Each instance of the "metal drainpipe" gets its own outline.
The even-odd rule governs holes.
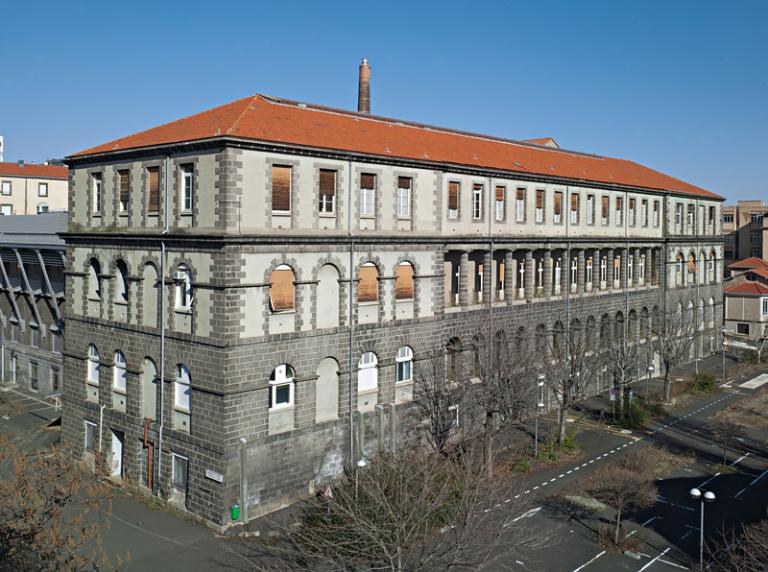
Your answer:
[[[569,257],[567,268],[562,268],[562,260],[561,263],[561,279],[564,271],[566,276],[565,285],[566,319],[565,331],[566,329],[566,341],[565,345],[566,353],[566,361],[570,371],[570,363],[569,365],[570,353],[571,337],[573,333],[571,329],[570,282],[570,268],[572,264],[572,260],[570,236],[570,219],[571,205],[570,188],[566,184],[565,196],[565,200],[561,206],[561,211],[566,211],[565,220],[565,224],[566,246]]]
[[[347,161],[348,165],[347,190],[347,218],[349,245],[349,266],[348,273],[349,277],[348,308],[348,354],[349,370],[348,374],[349,424],[349,448],[350,462],[352,467],[356,463],[355,454],[354,412],[353,401],[353,342],[354,338],[353,305],[354,278],[353,274],[354,262],[354,241],[352,233],[352,163],[351,159]]]
[[[165,370],[165,342],[166,320],[165,269],[166,256],[165,241],[161,239],[160,282],[160,311],[161,315],[160,348],[160,412],[158,436],[157,461],[157,476],[156,483],[158,496],[161,496],[162,480],[162,452],[164,425],[164,416],[165,406],[164,402]],[[169,177],[170,157],[166,154],[164,169],[164,228],[161,235],[165,235],[169,232],[168,223],[168,199]]]
[[[491,376],[493,367],[493,354],[495,346],[493,334],[493,300],[496,286],[495,273],[494,246],[492,230],[492,222],[495,214],[491,208],[494,203],[490,200],[487,201],[488,208],[484,209],[488,212],[488,231],[490,255],[490,268],[484,270],[484,282],[487,282],[486,288],[488,289],[487,296],[488,296],[489,332],[488,342],[489,346],[488,356],[489,354],[488,375]],[[490,197],[496,196],[492,194],[492,179],[488,176],[488,191],[487,196]]]

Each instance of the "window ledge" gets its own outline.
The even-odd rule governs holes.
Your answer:
[[[272,310],[270,311],[270,315],[280,316],[287,315],[292,315],[296,314],[296,310],[294,309],[290,309],[292,310]]]
[[[403,386],[413,385],[414,384],[414,380],[413,379],[409,379],[409,380],[396,381],[396,386],[400,387]]]
[[[118,213],[118,217],[121,218],[128,218],[129,214],[127,211],[123,211],[123,212]]]
[[[177,412],[185,414],[191,414],[191,410],[180,406],[174,405],[174,411]]]
[[[366,302],[358,302],[358,306],[361,307],[359,306],[365,307],[378,306],[379,302],[377,301],[368,301]]]
[[[281,217],[290,217],[291,215],[291,211],[277,211],[273,210],[271,213],[272,216]]]
[[[296,405],[290,404],[286,405],[279,405],[269,408],[269,413],[279,413],[289,411],[294,409]]]
[[[399,221],[410,221],[412,220],[410,216],[406,217],[404,217],[398,216],[397,219]]]
[[[322,212],[318,214],[319,219],[320,218],[329,219],[335,219],[337,214],[333,213],[328,213]]]
[[[127,307],[129,305],[127,301],[121,300],[117,300],[113,302],[116,305],[123,306]]]
[[[174,311],[176,314],[185,315],[192,315],[192,308],[190,307],[176,307],[175,306]]]
[[[374,220],[376,219],[376,215],[374,214],[366,214],[364,215],[362,214],[358,217],[362,220]]]
[[[93,387],[99,387],[99,382],[98,382],[91,380],[86,380],[86,385]]]
[[[113,390],[113,393],[125,396],[127,395],[127,390],[119,389],[113,387],[112,392]]]

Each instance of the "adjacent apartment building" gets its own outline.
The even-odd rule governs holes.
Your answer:
[[[728,331],[728,347],[733,350],[756,350],[763,346],[768,335],[768,260],[753,257],[729,265],[730,278],[724,290],[725,300],[725,327]]]
[[[59,395],[63,385],[62,364],[64,325],[64,288],[65,248],[63,239],[56,234],[67,230],[67,214],[62,212],[28,216],[0,217],[0,363],[1,381],[44,396]]]
[[[412,399],[420,365],[437,351],[445,357],[444,377],[461,381],[474,375],[470,347],[508,331],[529,341],[564,323],[567,305],[583,324],[604,336],[621,326],[642,340],[660,311],[684,311],[701,325],[695,356],[714,351],[721,322],[722,235],[719,196],[632,162],[374,116],[363,105],[358,113],[258,94],[69,156],[70,177],[64,399],[63,438],[89,461],[101,456],[114,479],[127,477],[218,528],[231,525],[230,506],[241,503],[252,516],[275,510],[326,483],[357,459],[358,411],[369,439],[382,415],[394,415]],[[240,447],[245,449],[246,494],[240,492]]]
[[[748,200],[744,201],[738,201],[736,206],[723,206],[723,232],[726,236],[725,243],[725,260],[727,266],[737,261],[753,257],[768,259],[768,215],[768,205],[764,204],[762,200]]]
[[[67,207],[68,181],[66,167],[46,164],[36,164],[20,162],[0,162],[0,215],[29,215],[45,213],[53,211],[65,211]]]

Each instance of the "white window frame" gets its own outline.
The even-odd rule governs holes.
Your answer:
[[[525,223],[525,207],[527,192],[527,190],[523,189],[516,189],[515,193],[516,209],[516,222],[521,223]],[[519,199],[517,196],[517,190],[523,190],[523,198]]]
[[[88,420],[84,420],[84,426],[83,446],[85,451],[90,452],[95,452],[97,447],[96,439],[97,431],[97,424]]]
[[[295,372],[291,365],[285,364],[280,364],[274,370],[271,377],[275,378],[269,380],[269,390],[270,394],[269,407],[269,411],[273,411],[277,410],[290,408],[294,406],[295,386]],[[289,388],[289,402],[277,403],[277,390],[286,386]]]
[[[504,221],[505,208],[506,194],[506,188],[502,186],[503,190],[503,197],[500,201],[496,196],[496,188],[494,188],[494,203],[495,219],[498,223]]]
[[[636,227],[636,207],[632,209],[632,200],[631,197],[628,201],[628,220],[629,226]]]
[[[587,195],[587,225],[593,225],[595,221],[595,195]]]
[[[484,186],[482,185],[473,184],[472,193],[472,216],[473,220],[482,220],[483,216],[483,198]]]
[[[177,491],[186,493],[188,489],[189,471],[189,458],[174,452],[172,454],[172,478],[171,480],[172,488]],[[177,478],[177,461],[183,462],[185,466],[184,482],[183,485],[178,485],[179,481]]]
[[[571,272],[570,287],[572,291],[575,291],[577,287],[578,275],[578,259],[572,256],[571,261]]]
[[[607,284],[607,257],[600,257],[600,288],[602,289],[606,288]]]
[[[99,385],[100,359],[100,355],[96,346],[90,343],[88,350],[88,356],[87,383],[97,386]]]
[[[40,348],[41,342],[41,330],[39,325],[36,321],[32,321],[29,323],[30,329],[30,346],[34,348]]]
[[[127,366],[124,354],[120,351],[116,351],[114,356],[113,377],[113,390],[122,393],[126,393],[127,389]]]
[[[103,207],[103,177],[101,172],[91,174],[93,200],[92,211],[95,214],[101,214]]]
[[[0,184],[0,193],[4,196],[8,196],[12,195],[12,181],[2,181]]]
[[[682,223],[683,211],[683,207],[682,203],[676,203],[675,208],[675,225],[679,227]]]
[[[654,206],[653,217],[653,221],[654,227],[659,227],[660,221],[660,203],[658,200],[654,200],[653,204]]]
[[[403,346],[398,349],[396,360],[396,383],[409,383],[413,381],[413,350],[408,346]],[[407,372],[407,378],[405,375]]]
[[[185,276],[184,280],[176,283],[175,288],[175,309],[180,310],[187,311],[191,309],[193,302],[193,292],[191,271],[188,266],[182,264],[177,267],[176,272],[183,272]]]
[[[174,392],[174,409],[189,413],[191,411],[191,400],[192,394],[190,370],[183,364],[178,364],[175,371]]]
[[[371,188],[365,188],[360,183],[359,204],[359,215],[362,217],[371,217],[375,216],[375,193],[376,179],[374,175],[374,186]]]
[[[638,281],[643,285],[645,281],[645,266],[646,258],[645,254],[641,254],[639,258],[638,277]]]
[[[401,219],[411,219],[411,189],[407,188],[402,188],[398,186],[397,193],[397,216]]]
[[[179,166],[181,179],[180,192],[181,212],[186,213],[192,213],[194,206],[194,164],[185,164]]]
[[[627,260],[627,279],[630,284],[634,281],[634,256],[629,252]]]
[[[585,260],[585,286],[588,291],[592,289],[593,285],[593,258],[589,258]]]
[[[768,298],[762,298],[761,300],[761,304],[762,316],[768,316]]]
[[[39,182],[38,185],[38,197],[48,197],[48,183],[46,182]]]
[[[39,202],[36,209],[37,213],[37,214],[41,214],[48,213],[49,211],[49,206],[48,204],[44,202],[40,202],[40,204]]]
[[[378,359],[375,353],[370,351],[367,351],[362,354],[358,364],[358,374],[357,378],[358,386],[358,393],[370,391],[378,390]],[[366,386],[361,388],[361,373],[368,370],[375,370],[375,375],[370,376],[374,378],[375,384],[371,385],[369,382]],[[363,379],[366,381],[368,376],[362,375]]]

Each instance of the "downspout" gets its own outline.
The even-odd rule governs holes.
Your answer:
[[[352,233],[352,160],[347,160],[348,166],[347,189],[347,217],[349,248],[349,268],[348,273],[349,277],[348,300],[348,361],[349,365],[348,378],[348,396],[349,404],[348,408],[349,422],[349,452],[350,466],[354,466],[355,460],[353,388],[353,344],[354,338],[353,305],[354,277],[353,273],[354,263],[354,241]]]
[[[563,269],[561,261],[561,279],[564,271],[566,277],[565,284],[566,320],[565,330],[566,332],[566,342],[565,346],[566,352],[566,362],[571,372],[570,357],[570,350],[572,331],[570,297],[570,275],[572,263],[572,257],[570,237],[571,196],[570,188],[566,184],[565,199],[561,207],[561,211],[565,211],[568,213],[565,217],[565,225],[566,245],[568,256],[568,267]],[[581,379],[578,383],[581,384]]]
[[[166,322],[166,296],[165,292],[166,254],[165,241],[161,239],[160,282],[160,311],[161,315],[160,330],[160,408],[157,455],[157,476],[156,480],[158,496],[161,495],[162,477],[162,461],[165,405],[164,401],[165,373],[165,344]],[[164,167],[164,201],[163,210],[164,228],[161,234],[166,236],[169,232],[168,223],[168,199],[170,156],[166,155]]]
[[[484,282],[487,275],[487,286],[489,325],[489,333],[488,342],[490,349],[489,353],[488,376],[492,375],[493,367],[493,354],[495,346],[495,341],[493,335],[493,304],[496,286],[498,279],[494,256],[494,244],[492,230],[492,222],[495,215],[495,194],[492,190],[492,178],[488,177],[487,207],[485,210],[488,214],[488,232],[490,255],[490,267],[484,270]],[[491,197],[494,197],[492,202]]]

